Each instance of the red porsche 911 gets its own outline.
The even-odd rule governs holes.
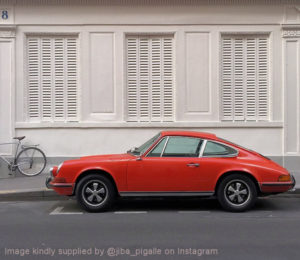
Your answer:
[[[51,176],[46,179],[46,186],[54,190],[61,195],[75,195],[79,204],[86,210],[92,212],[108,210],[118,197],[129,196],[135,197],[144,196],[216,196],[222,207],[226,210],[237,212],[248,210],[253,206],[258,196],[285,192],[294,188],[295,184],[295,179],[286,169],[260,154],[219,138],[213,134],[187,131],[163,131],[158,134],[139,147],[130,149],[126,154],[87,156],[79,159],[66,161],[50,170]]]

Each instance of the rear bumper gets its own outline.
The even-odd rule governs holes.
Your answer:
[[[295,177],[292,175],[291,174],[292,180],[291,182],[264,182],[260,184],[261,192],[264,193],[278,193],[290,191],[294,191],[295,190],[294,188],[296,184]]]
[[[48,176],[46,179],[45,184],[48,189],[52,189],[58,193],[58,194],[63,195],[72,195],[74,190],[74,186],[76,186],[72,183],[61,183],[55,182],[55,177],[51,176]]]

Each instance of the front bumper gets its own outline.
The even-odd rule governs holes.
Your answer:
[[[58,194],[65,195],[73,195],[73,191],[74,191],[75,184],[71,183],[66,183],[56,182],[55,177],[51,176],[48,176],[46,179],[45,184],[48,189],[52,189],[58,193]]]
[[[292,181],[290,182],[267,182],[261,183],[261,191],[264,193],[278,193],[290,191],[295,191],[295,187],[296,183],[295,179],[293,175],[291,175],[292,179]]]
[[[50,184],[53,179],[53,177],[49,176],[47,177],[46,178],[45,184],[48,189],[52,189],[52,185]]]

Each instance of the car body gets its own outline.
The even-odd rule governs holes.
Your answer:
[[[123,154],[89,156],[63,162],[59,167],[54,167],[50,170],[51,176],[47,178],[46,185],[60,194],[69,196],[76,195],[79,204],[88,211],[102,211],[107,210],[118,196],[216,196],[224,209],[232,211],[245,211],[254,205],[256,197],[264,195],[280,193],[293,189],[295,185],[295,179],[288,171],[276,163],[260,154],[220,138],[213,134],[187,131],[162,131],[138,148],[134,148]]]

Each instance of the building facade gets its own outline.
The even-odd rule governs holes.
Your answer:
[[[298,0],[101,0],[0,0],[0,142],[6,142],[16,135],[25,135],[29,143],[39,143],[51,162],[91,154],[120,153],[140,144],[162,129],[182,129],[211,132],[273,158],[292,171],[300,171],[300,84],[299,80],[300,4]],[[0,153],[8,155],[12,153],[11,146],[0,146]],[[5,171],[1,171],[1,178],[6,176]]]

